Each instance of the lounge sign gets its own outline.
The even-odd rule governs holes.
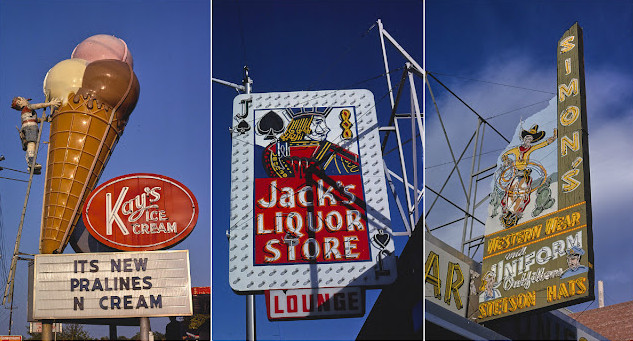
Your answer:
[[[581,28],[576,23],[560,39],[557,49],[558,76],[557,95],[546,109],[528,118],[519,125],[511,142],[500,157],[494,179],[487,220],[481,285],[477,290],[479,297],[478,321],[483,321],[543,308],[552,309],[579,303],[593,299],[593,249],[592,242],[589,170],[582,34]]]
[[[155,250],[168,248],[178,243],[187,237],[192,231],[196,224],[199,210],[196,199],[191,191],[178,181],[165,176],[153,174],[139,173],[121,176],[110,180],[96,188],[89,196],[84,207],[83,218],[87,230],[99,241],[111,247],[124,251]]]
[[[265,292],[268,316],[269,320],[321,319],[328,318],[359,317],[364,315],[365,301],[364,293],[360,287],[348,287],[344,288],[316,288],[280,290],[270,290]]]

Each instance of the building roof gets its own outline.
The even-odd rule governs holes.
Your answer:
[[[633,301],[621,303],[576,313],[568,315],[581,323],[594,330],[610,340],[614,341],[623,340],[629,340],[633,339]]]

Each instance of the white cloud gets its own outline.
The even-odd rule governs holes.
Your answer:
[[[477,73],[467,77],[488,82],[477,82],[438,75],[437,77],[484,118],[502,114],[488,121],[509,140],[520,118],[525,118],[544,108],[554,95],[555,87],[555,76],[549,75],[555,71],[537,67],[535,62],[519,54],[511,55],[507,54],[502,58],[489,62]],[[430,81],[456,160],[465,149],[464,157],[460,163],[460,171],[466,182],[471,170],[473,145],[466,147],[477,126],[477,116],[436,82]],[[451,155],[436,112],[430,97],[427,92],[426,124],[425,177],[426,184],[434,190],[439,190],[453,167]],[[484,131],[485,141],[482,151],[486,154],[478,166],[482,169],[495,164],[500,150],[506,147],[507,143],[488,126]],[[429,216],[427,223],[433,227],[464,216],[464,213],[440,199]],[[442,195],[459,205],[465,206],[465,193],[469,187],[467,182],[462,186],[455,171]],[[462,240],[463,221],[454,224],[440,232],[444,241],[455,246]],[[488,193],[490,180],[482,180],[477,191],[478,200]],[[435,197],[430,191],[426,191],[426,204],[428,208]],[[519,87],[553,92],[547,93],[516,88]],[[512,85],[506,86],[489,83],[491,82]],[[485,222],[485,217],[478,217]]]
[[[598,128],[590,130],[589,140],[590,154],[592,204],[596,213],[604,211],[612,213],[619,211],[624,214],[633,207],[633,159],[631,151],[633,144],[633,136],[630,131],[633,126],[633,113],[629,112],[627,116],[602,122]]]

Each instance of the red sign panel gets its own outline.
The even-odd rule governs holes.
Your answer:
[[[168,248],[178,243],[188,236],[196,225],[199,209],[196,199],[189,189],[177,181],[168,177],[160,175],[143,173],[136,173],[122,176],[112,179],[96,188],[89,196],[84,207],[83,218],[86,228],[97,240],[111,247],[124,251],[155,250]]]
[[[299,178],[263,178],[255,179],[255,265],[306,263],[315,261],[319,263],[328,262],[345,262],[370,260],[370,254],[365,211],[358,203],[363,201],[363,190],[361,175],[331,175],[324,180],[314,175],[306,175],[313,179]]]
[[[210,295],[211,291],[210,287],[192,287],[192,294],[195,295]]]
[[[22,336],[20,335],[0,335],[0,341],[22,341]]]

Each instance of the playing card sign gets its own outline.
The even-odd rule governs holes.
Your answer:
[[[372,94],[364,89],[337,91],[295,92],[239,95],[234,102],[230,252],[230,282],[235,291],[248,291],[322,286],[378,285],[391,283],[395,278],[395,266],[383,169]]]

